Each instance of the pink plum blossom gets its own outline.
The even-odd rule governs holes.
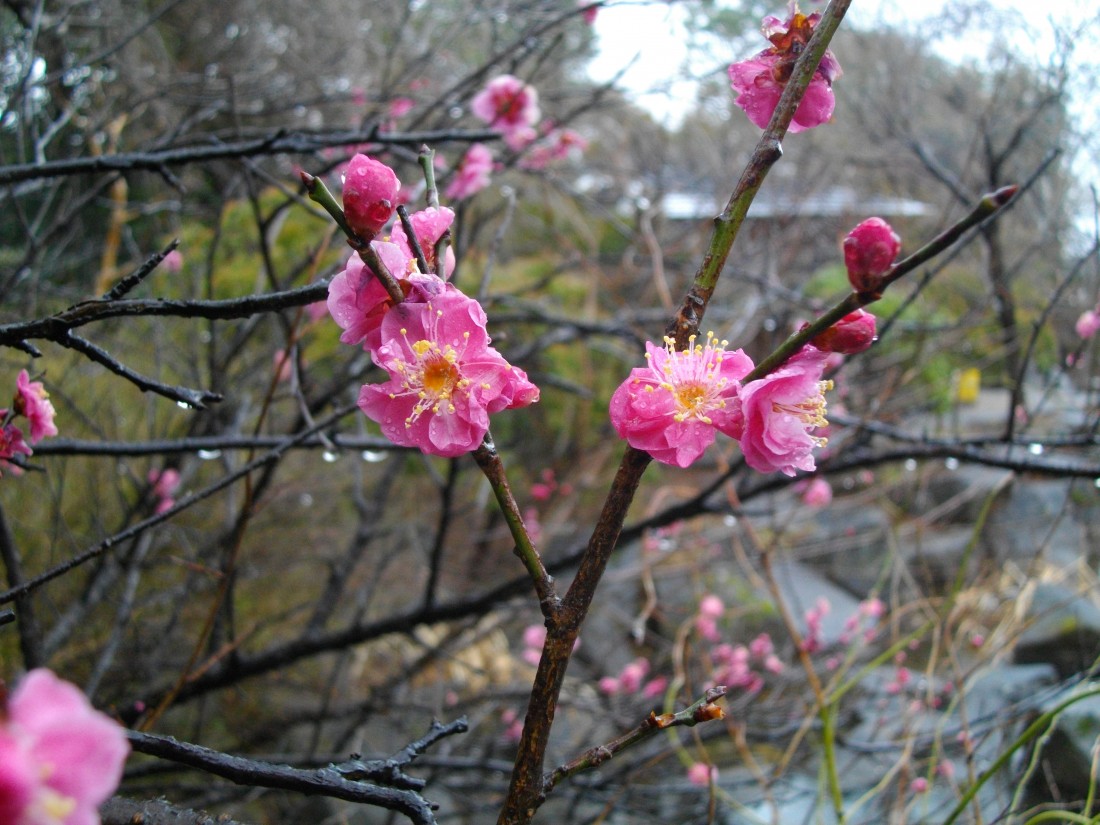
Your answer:
[[[471,101],[471,112],[493,128],[500,129],[507,138],[511,137],[513,141],[537,136],[532,127],[538,122],[540,115],[537,90],[512,75],[506,74],[492,79]]]
[[[1077,320],[1075,326],[1076,331],[1079,337],[1086,340],[1092,338],[1100,329],[1100,312],[1096,309],[1091,309],[1084,312]]]
[[[876,339],[876,319],[874,315],[862,309],[857,309],[812,339],[811,344],[822,351],[844,355],[852,355],[868,349]]]
[[[23,471],[15,464],[8,462],[18,454],[30,456],[33,452],[26,443],[22,431],[11,423],[7,423],[0,427],[0,465],[8,469],[17,476]],[[9,411],[0,409],[0,418],[6,417]]]
[[[645,683],[641,690],[641,694],[644,699],[654,699],[660,697],[667,689],[669,681],[666,676],[658,676]]]
[[[788,81],[795,63],[822,17],[817,13],[806,16],[796,11],[785,22],[771,16],[764,18],[762,32],[773,45],[748,60],[731,65],[728,70],[732,89],[737,93],[736,104],[745,111],[751,122],[763,129],[768,125]],[[794,133],[821,125],[831,119],[834,107],[832,82],[841,75],[840,65],[830,51],[825,52],[787,130]]]
[[[881,291],[883,275],[889,270],[901,249],[900,237],[886,221],[877,217],[871,217],[858,224],[846,237],[843,243],[843,251],[850,284],[857,293],[877,293]]]
[[[180,482],[180,475],[178,471],[172,468],[161,470],[154,469],[150,470],[147,476],[149,483],[153,485],[152,493],[158,500],[155,507],[155,512],[159,514],[171,509],[175,504],[174,497],[178,490]]]
[[[698,611],[700,615],[715,619],[720,618],[725,610],[723,602],[717,595],[711,594],[707,594],[699,601]]]
[[[110,718],[94,709],[76,687],[59,679],[47,669],[35,669],[26,674],[11,696],[0,724],[0,822],[10,825],[99,825],[98,806],[112,794],[120,781],[129,746],[122,728]]]
[[[345,216],[349,227],[364,240],[371,240],[379,233],[392,216],[398,204],[399,181],[393,170],[382,162],[362,154],[356,154],[349,163],[345,173],[342,193]]]
[[[380,424],[384,435],[396,444],[418,448],[428,454],[454,458],[477,449],[488,430],[490,414],[506,409],[525,406],[538,400],[539,392],[521,369],[511,366],[489,343],[485,313],[479,303],[451,287],[419,303],[403,302],[384,315],[379,332],[381,343],[371,354],[376,364],[389,372],[390,380],[384,384],[363,386],[358,404],[367,416]]]
[[[582,18],[587,25],[594,25],[600,7],[599,4],[594,4],[589,0],[578,0],[578,4],[582,9]]]
[[[436,246],[444,233],[450,229],[455,217],[454,211],[448,207],[430,207],[408,215],[430,272],[436,274],[445,279],[449,278],[455,267],[455,257],[452,245],[447,246],[444,271],[439,273],[436,260]],[[391,234],[390,241],[398,246],[409,258],[413,258],[413,251],[402,223],[396,223]]]
[[[343,271],[334,276],[329,285],[327,307],[332,318],[344,331],[340,338],[343,343],[352,344],[363,343],[364,349],[373,350],[381,343],[379,330],[383,319],[393,306],[393,301],[373,272],[356,253],[352,253]],[[406,295],[406,302],[423,303],[429,296],[455,290],[434,275],[425,275],[419,272],[415,261],[405,249],[391,242],[373,241],[372,247],[386,267],[398,281]]]
[[[713,617],[702,614],[695,616],[694,625],[697,634],[702,638],[711,642],[716,642],[721,638],[716,621]]]
[[[468,198],[490,185],[490,177],[494,167],[492,152],[483,144],[477,143],[471,145],[459,163],[454,175],[445,190],[444,197],[450,200],[460,200]]]
[[[827,426],[824,392],[832,387],[832,382],[821,380],[826,355],[815,348],[807,346],[778,369],[765,377],[748,383],[741,387],[736,406],[742,426],[737,433],[747,464],[760,472],[781,472],[792,477],[797,470],[812,471],[816,467],[812,449],[825,446],[825,439],[811,434],[815,429]]]
[[[833,495],[832,489],[828,482],[824,478],[816,477],[809,481],[802,493],[802,502],[807,506],[813,508],[821,508],[825,507],[832,501]]]
[[[17,392],[13,401],[13,408],[16,414],[25,415],[30,425],[30,437],[32,445],[47,436],[56,436],[58,431],[54,423],[55,411],[42,382],[31,382],[27,370],[21,370],[17,379]]]
[[[399,118],[403,116],[413,109],[415,105],[415,101],[407,97],[397,97],[390,101],[388,108],[388,114],[390,118]]]
[[[740,387],[740,380],[754,367],[751,359],[740,350],[731,352],[724,349],[727,343],[708,333],[706,345],[698,345],[692,335],[687,349],[677,352],[673,339],[666,337],[664,349],[647,342],[647,366],[633,369],[630,375],[613,394],[610,404],[610,416],[617,433],[633,447],[646,452],[662,463],[686,467],[698,459],[714,440],[716,430],[734,436],[739,433],[735,401]]]
[[[689,767],[687,773],[687,778],[690,784],[700,787],[707,787],[713,782],[717,781],[718,775],[718,770],[716,766],[705,764],[707,763],[696,762]]]
[[[925,777],[917,777],[912,780],[909,787],[910,792],[914,794],[922,794],[928,791],[929,783]]]
[[[172,249],[163,259],[161,264],[168,273],[174,274],[181,271],[183,264],[183,258],[178,249]]]

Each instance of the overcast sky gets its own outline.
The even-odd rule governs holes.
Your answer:
[[[650,89],[664,89],[689,59],[682,30],[682,14],[679,7],[662,2],[651,3],[625,0],[599,10],[595,25],[600,47],[600,55],[592,64],[591,73],[597,80],[607,80],[637,55],[621,84],[636,94],[639,102],[662,120],[675,122],[691,104],[695,95],[694,84],[674,81],[670,94],[664,91],[647,95]],[[1079,20],[1084,10],[1094,4],[1080,0],[988,0],[987,5],[998,11],[1019,15],[1028,22],[1032,37],[1017,46],[1045,57],[1054,48],[1048,20],[1067,21]],[[863,28],[884,21],[903,27],[940,12],[951,0],[922,0],[918,2],[895,0],[853,0],[845,22]],[[945,41],[942,47],[945,54],[961,59],[982,57],[990,42],[983,31],[967,31],[955,40]],[[803,2],[803,12],[823,8],[823,3]],[[774,14],[785,15],[786,1],[776,0]],[[1096,18],[1098,11],[1094,6],[1089,13]],[[1098,47],[1090,45],[1089,49],[1096,55]],[[750,56],[730,54],[729,59]],[[767,45],[761,36],[759,49]]]

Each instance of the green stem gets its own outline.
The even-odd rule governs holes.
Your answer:
[[[509,485],[503,464],[493,442],[491,434],[487,433],[481,445],[472,455],[481,470],[488,480],[508,526],[514,542],[516,555],[520,558],[532,579],[544,617],[549,619],[556,615],[561,603],[554,586],[554,581],[547,571],[537,550],[533,544]]]
[[[1058,704],[1055,708],[1041,715],[1003,752],[999,755],[992,765],[981,774],[974,783],[962,795],[948,818],[944,820],[943,825],[952,825],[986,782],[1006,766],[1015,752],[1043,733],[1056,722],[1057,718],[1065,709],[1082,700],[1094,696],[1100,695],[1100,688],[1094,688],[1071,697]]]
[[[819,709],[819,715],[822,721],[822,745],[824,764],[831,800],[838,823],[843,823],[845,820],[843,795],[839,780],[836,758],[836,704],[831,702]]]

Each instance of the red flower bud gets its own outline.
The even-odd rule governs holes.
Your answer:
[[[811,340],[811,344],[819,350],[847,355],[859,353],[870,347],[876,337],[876,317],[862,309],[857,309]]]
[[[857,292],[880,292],[882,283],[882,276],[891,266],[900,251],[901,245],[899,236],[885,220],[873,216],[855,227],[844,240],[843,246],[844,256],[850,283]]]
[[[395,211],[400,183],[393,170],[381,162],[362,154],[356,154],[350,161],[345,174],[343,190],[343,207],[348,225],[362,240],[369,241],[379,233]]]

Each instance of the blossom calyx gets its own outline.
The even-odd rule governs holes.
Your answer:
[[[843,243],[843,251],[850,283],[856,292],[877,294],[881,292],[884,274],[890,269],[901,248],[900,238],[890,225],[882,218],[872,217],[858,224],[846,237]]]
[[[813,346],[822,351],[850,355],[861,352],[869,348],[876,338],[876,319],[874,315],[862,309],[858,309],[844,316],[841,320],[813,338],[811,342]]]
[[[363,240],[368,241],[374,238],[391,218],[397,206],[397,194],[400,188],[400,182],[391,168],[381,162],[362,154],[356,154],[349,163],[345,175],[342,195],[344,212],[348,226]]]

